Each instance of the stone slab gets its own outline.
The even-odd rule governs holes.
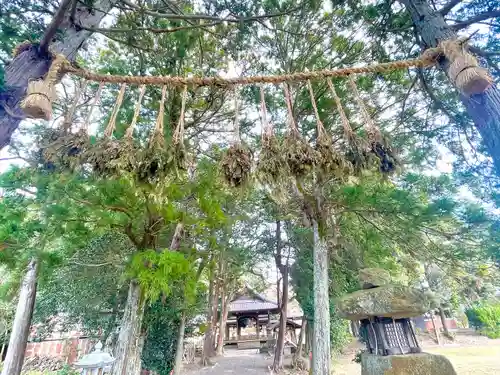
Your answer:
[[[352,320],[361,320],[376,316],[381,317],[407,318],[419,316],[435,307],[436,303],[435,299],[432,293],[420,291],[420,290],[400,285],[387,285],[380,287],[358,291],[345,295],[337,300],[337,310],[342,317]]]
[[[362,375],[457,375],[450,361],[445,356],[426,353],[408,355],[378,356],[364,352],[361,356]]]

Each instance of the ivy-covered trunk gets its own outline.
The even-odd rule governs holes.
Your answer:
[[[5,70],[5,80],[2,95],[5,104],[0,107],[0,150],[9,144],[12,134],[19,126],[23,113],[19,106],[26,93],[27,86],[30,81],[42,78],[47,72],[50,66],[50,57],[45,53],[40,53],[37,47],[30,47],[18,54],[7,66]],[[55,52],[65,55],[68,59],[72,60],[80,48],[92,33],[76,25],[81,25],[87,28],[97,27],[102,19],[118,0],[94,0],[92,6],[87,7],[85,2],[78,5],[75,15],[75,22],[70,22],[69,17],[60,25],[59,30],[60,40],[51,46]]]
[[[33,258],[29,264],[25,275],[23,279],[19,295],[19,299],[11,331],[10,338],[5,360],[3,366],[2,375],[19,375],[21,372],[25,354],[27,342],[30,330],[33,311],[36,297],[38,268],[38,262]]]
[[[480,134],[489,154],[492,158],[498,175],[500,175],[500,91],[494,83],[484,93],[468,96],[461,95],[461,100],[474,123],[477,130]],[[399,0],[405,7],[411,16],[416,31],[420,37],[426,48],[435,47],[442,41],[456,38],[457,34],[446,22],[444,16],[438,11],[434,10],[428,0]],[[447,65],[445,61],[440,67],[446,72]]]
[[[121,325],[115,352],[115,356],[116,360],[112,370],[112,375],[139,375],[141,367],[140,365],[141,361],[142,340],[141,335],[142,322],[144,311],[145,301],[139,284],[134,281],[130,281],[129,290]]]
[[[328,249],[326,241],[321,235],[319,225],[317,219],[312,219],[314,243],[314,259],[313,263],[314,277],[314,328],[313,351],[313,374],[318,375],[330,375],[330,364],[331,358],[330,347],[330,328],[328,274]]]

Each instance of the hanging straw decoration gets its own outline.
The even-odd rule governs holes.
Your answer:
[[[294,119],[291,98],[287,82],[284,85],[285,99],[287,107],[289,131],[284,140],[283,147],[287,164],[292,175],[298,177],[302,177],[314,167],[317,161],[317,157],[316,152],[300,134]]]
[[[235,104],[234,102],[235,112],[233,133],[234,139],[232,144],[222,157],[221,164],[222,171],[225,179],[228,184],[233,187],[238,187],[244,185],[249,181],[251,173],[253,155],[249,147],[241,142],[239,127],[239,98],[235,88]]]
[[[116,127],[116,122],[126,91],[126,84],[122,84],[121,86],[107,126],[104,132],[104,137],[96,142],[90,150],[86,154],[86,161],[91,164],[94,172],[97,176],[104,177],[111,177],[118,176],[124,171],[131,171],[133,168],[133,164],[129,159],[130,150],[125,143],[113,138]]]
[[[288,166],[284,157],[282,148],[279,141],[274,134],[272,127],[267,118],[267,110],[265,100],[264,88],[260,85],[260,96],[261,102],[260,106],[262,126],[262,148],[259,156],[259,160],[257,166],[257,176],[262,183],[272,186],[279,185],[286,181],[288,174]]]
[[[164,109],[166,97],[167,86],[165,84],[162,88],[157,120],[147,148],[143,152],[140,158],[137,174],[139,181],[154,183],[158,181],[163,177],[167,175],[169,170],[172,165],[172,153],[165,147],[164,130]]]
[[[90,145],[87,133],[84,129],[79,129],[74,133],[71,132],[73,117],[81,96],[87,85],[87,80],[80,85],[76,85],[72,103],[64,117],[61,127],[56,129],[49,128],[41,136],[38,142],[38,146],[40,154],[39,158],[44,169],[54,170],[57,167],[72,171],[83,161],[82,156]]]
[[[365,104],[361,97],[353,76],[349,76],[348,79],[349,85],[354,95],[363,118],[371,151],[379,160],[379,168],[382,173],[389,173],[394,172],[399,163],[395,154],[390,145],[388,140],[383,137],[380,131],[369,114]]]
[[[328,78],[327,83],[329,87],[336,104],[344,131],[344,137],[347,142],[346,158],[347,157],[353,167],[355,172],[359,174],[365,169],[369,168],[369,161],[371,158],[369,151],[370,148],[364,139],[357,136],[354,132],[350,124],[341,102],[340,98],[337,93],[333,84],[332,80]]]
[[[20,105],[21,108],[27,116],[37,119],[50,120],[52,116],[52,106],[53,102],[57,97],[55,86],[60,80],[63,69],[67,59],[62,55],[55,55],[48,72],[43,80],[32,81],[28,84],[26,97],[23,100]]]
[[[325,173],[342,179],[349,175],[351,171],[351,166],[334,148],[332,139],[326,130],[321,120],[317,106],[313,89],[311,82],[308,79],[307,83],[310,99],[315,115],[317,126],[317,137],[316,141],[317,163],[321,170]]]

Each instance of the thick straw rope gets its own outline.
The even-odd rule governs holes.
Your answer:
[[[133,132],[135,127],[137,123],[140,112],[141,105],[145,92],[146,86],[142,84],[139,90],[139,97],[135,107],[133,118],[131,123],[127,129],[126,128],[125,136],[128,140],[133,138]]]
[[[338,77],[364,73],[381,73],[388,72],[398,69],[406,69],[412,67],[426,68],[436,65],[443,56],[450,62],[448,70],[448,74],[455,85],[466,95],[476,94],[484,91],[491,85],[492,80],[487,71],[479,67],[474,57],[465,51],[465,44],[468,38],[445,41],[435,48],[426,49],[419,58],[378,64],[361,67],[295,73],[282,75],[229,78],[217,77],[188,77],[156,76],[126,76],[97,74],[84,69],[74,67],[61,55],[54,55],[53,61],[45,79],[41,81],[30,82],[27,92],[27,96],[21,105],[27,115],[36,118],[50,119],[52,112],[51,104],[55,97],[55,90],[54,86],[60,79],[64,73],[70,73],[90,81],[109,83],[138,85],[201,86],[223,86],[246,85],[266,83],[278,84],[286,82],[303,81],[333,77]],[[26,47],[16,49],[17,53]]]
[[[111,138],[113,134],[116,127],[116,121],[124,96],[127,84],[122,84],[115,103],[108,125],[105,130],[103,135],[107,138]]]
[[[361,67],[304,72],[300,72],[282,75],[227,78],[219,77],[191,77],[159,76],[132,76],[106,75],[98,74],[82,69],[73,67],[68,62],[64,66],[65,72],[93,81],[111,83],[121,83],[134,84],[184,86],[184,85],[195,86],[220,86],[247,85],[263,83],[270,83],[277,84],[285,82],[302,81],[306,81],[312,79],[323,79],[329,77],[335,77],[346,76],[352,74],[389,72],[398,69],[404,69],[412,67],[427,67],[434,66],[442,52],[442,48],[433,48],[425,51],[419,58],[378,64]]]

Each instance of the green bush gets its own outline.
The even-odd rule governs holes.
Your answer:
[[[467,315],[470,323],[477,328],[479,328],[481,333],[486,336],[493,339],[500,338],[500,302],[496,301],[491,303],[483,303],[476,306],[472,308],[467,311]]]

